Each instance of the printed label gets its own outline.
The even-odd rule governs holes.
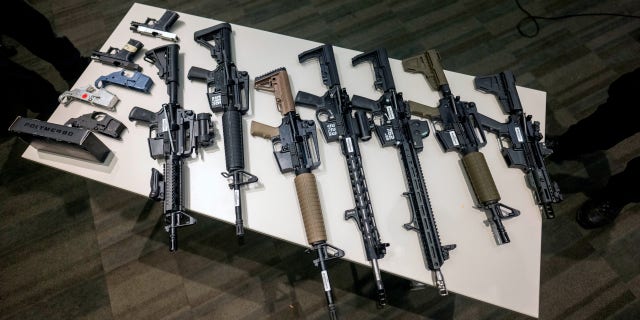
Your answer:
[[[521,131],[520,127],[515,127],[515,131],[517,138],[518,142],[524,142],[523,136]]]
[[[323,281],[324,289],[327,292],[331,290],[331,289],[328,277],[328,275],[327,271],[323,271],[325,270],[321,271],[322,281]]]
[[[455,131],[451,130],[449,131],[448,131],[452,141],[454,145],[455,146],[459,146],[460,144],[457,138]]]
[[[327,134],[330,136],[335,136],[337,135],[337,131],[335,123],[330,123],[326,125],[327,130]]]
[[[354,150],[351,138],[349,137],[348,136],[345,140],[348,152],[353,154]]]
[[[213,95],[211,98],[211,106],[214,107],[218,107],[222,106],[222,99],[221,95],[217,94],[219,95]]]
[[[390,107],[392,106],[386,106],[386,109],[388,120],[394,120],[395,118],[395,116],[392,108]]]
[[[168,119],[164,118],[162,120],[162,132],[169,132],[169,126]]]
[[[395,140],[395,136],[392,128],[387,128],[385,133],[384,136],[385,141],[390,141]]]

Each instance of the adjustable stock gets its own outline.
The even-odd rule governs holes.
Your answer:
[[[439,52],[433,49],[426,51],[420,55],[404,59],[402,62],[403,68],[406,72],[415,73],[422,73],[425,77],[425,78],[432,88],[438,90],[441,86],[448,85],[448,82],[444,73],[444,70],[441,64],[441,58]]]
[[[209,49],[211,54],[218,64],[224,63],[224,59],[231,59],[231,39],[230,41],[231,27],[229,23],[222,23],[215,26],[198,31],[194,33],[194,41]],[[213,45],[209,42],[213,40],[215,45]]]
[[[263,75],[255,78],[255,90],[272,92],[274,94],[278,111],[283,115],[291,111],[295,111],[295,107],[289,81],[287,72],[285,68],[280,68]]]
[[[317,58],[320,65],[322,79],[324,84],[329,87],[340,85],[339,75],[337,69],[336,63],[332,45],[326,44],[315,48],[305,51],[298,55],[299,61],[301,63],[313,58]]]
[[[379,49],[363,53],[352,58],[352,65],[355,66],[363,62],[368,61],[372,62],[373,69],[375,76],[374,87],[379,90],[386,91],[391,89],[395,89],[395,86],[388,58],[387,51],[380,47]]]

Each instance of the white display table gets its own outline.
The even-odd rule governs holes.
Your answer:
[[[520,217],[503,221],[512,243],[497,246],[484,211],[474,208],[474,201],[456,152],[443,153],[432,133],[424,142],[425,148],[419,155],[442,244],[457,244],[442,268],[448,289],[453,292],[532,316],[538,317],[539,301],[542,214],[535,203],[520,170],[508,168],[501,156],[497,139],[489,133],[487,146],[482,148],[504,203],[521,211]],[[281,116],[276,109],[273,95],[253,90],[253,78],[277,68],[286,66],[294,94],[300,90],[322,96],[327,88],[322,84],[319,65],[315,60],[300,65],[297,54],[322,44],[232,24],[232,53],[239,70],[247,71],[251,79],[250,109],[244,120],[246,170],[259,177],[259,183],[244,187],[244,219],[247,232],[258,232],[307,247],[292,174],[283,175],[279,172],[269,141],[249,135],[249,126],[251,119],[274,126],[280,125]],[[128,126],[120,141],[97,135],[114,153],[104,164],[90,163],[28,148],[22,156],[27,159],[142,195],[148,196],[151,168],[162,169],[162,161],[151,160],[147,146],[148,128],[129,121],[128,115],[132,107],[139,106],[155,112],[168,100],[165,83],[158,78],[156,67],[142,60],[145,50],[168,44],[169,41],[137,34],[129,29],[130,21],[143,21],[148,17],[160,17],[166,9],[134,4],[101,49],[105,52],[110,46],[120,48],[132,37],[145,45],[135,61],[154,82],[150,95],[115,86],[105,87],[121,99],[112,115]],[[431,272],[426,269],[416,233],[407,231],[402,226],[411,219],[407,201],[401,194],[407,190],[398,153],[395,148],[382,148],[376,138],[360,143],[365,171],[381,241],[390,243],[386,257],[379,261],[382,270],[406,278],[432,284]],[[361,236],[354,222],[344,220],[344,211],[354,207],[346,165],[337,143],[326,144],[318,127],[321,166],[315,170],[329,243],[346,251],[344,259],[370,266],[364,255]],[[186,162],[186,205],[190,210],[234,224],[234,196],[221,172],[226,171],[219,113],[213,116],[217,136],[215,146],[205,149],[202,154]],[[188,80],[186,75],[191,65],[212,70],[216,65],[208,50],[192,40],[194,32],[224,22],[178,12],[180,17],[171,30],[180,37],[181,98],[183,108],[201,112],[210,112],[205,93],[206,84]],[[350,95],[359,95],[378,100],[380,93],[374,90],[372,69],[368,62],[352,68],[350,59],[361,52],[334,46],[341,83]],[[499,121],[507,120],[494,96],[474,90],[472,76],[446,71],[453,93],[476,103],[480,112]],[[403,72],[400,60],[390,59],[397,90],[407,99],[433,106],[437,105],[439,93],[431,89],[421,75]],[[524,110],[544,126],[546,93],[518,86]],[[60,106],[48,121],[63,124],[70,118],[91,112],[96,108],[79,101]],[[120,69],[92,61],[74,87],[92,84],[99,77]],[[315,112],[307,108],[297,108],[302,119],[315,119]]]

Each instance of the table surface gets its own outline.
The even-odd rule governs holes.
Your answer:
[[[457,244],[442,268],[448,290],[531,316],[538,317],[542,216],[520,170],[508,168],[500,153],[497,137],[487,133],[488,144],[482,148],[504,204],[521,210],[521,216],[503,222],[512,241],[508,244],[497,246],[484,211],[474,207],[474,199],[463,173],[458,153],[444,153],[431,133],[424,143],[420,158],[442,244]],[[281,122],[281,115],[276,109],[273,95],[250,89],[250,111],[243,117],[246,170],[259,177],[259,183],[246,186],[242,189],[245,226],[248,232],[258,232],[303,246],[308,248],[294,186],[293,173],[281,175],[274,158],[270,141],[249,135],[249,126],[251,119],[277,127]],[[27,159],[148,197],[151,167],[161,170],[163,161],[151,159],[147,145],[148,127],[128,121],[128,115],[132,107],[137,106],[156,112],[168,99],[166,88],[155,67],[142,59],[144,53],[139,53],[134,60],[154,82],[149,94],[111,85],[105,88],[121,98],[115,112],[107,112],[127,125],[121,141],[97,135],[114,152],[104,164],[92,163],[27,148],[22,157]],[[426,268],[416,232],[406,231],[402,226],[411,219],[407,201],[401,194],[407,190],[399,156],[396,148],[382,148],[376,138],[360,143],[364,169],[381,240],[390,243],[385,257],[379,261],[381,270],[432,285],[431,272]],[[298,63],[297,54],[323,44],[232,24],[232,53],[238,69],[249,72],[252,88],[254,78],[277,68],[287,67],[293,94],[301,90],[322,96],[327,89],[322,83],[319,65],[315,59],[304,64]],[[322,165],[315,171],[329,243],[346,251],[344,259],[369,266],[364,254],[361,236],[354,221],[344,221],[344,211],[354,207],[347,168],[338,143],[327,143],[318,131]],[[186,161],[186,206],[192,211],[233,224],[235,220],[233,193],[220,173],[226,171],[220,120],[221,114],[213,114],[216,131],[215,145]],[[208,49],[192,41],[194,32],[224,22],[178,12],[180,17],[171,30],[180,37],[181,102],[184,108],[198,112],[210,112],[205,93],[206,84],[186,79],[186,74],[191,65],[211,70],[217,66]],[[351,67],[351,58],[362,52],[334,46],[341,83],[350,95],[359,95],[377,100],[381,94],[373,88],[373,72],[369,62]],[[131,37],[145,44],[142,51],[171,43],[162,39],[141,35],[129,30],[130,21],[143,21],[148,17],[160,17],[166,9],[135,3],[100,50],[104,52],[110,47],[121,48]],[[474,90],[472,76],[445,71],[453,92],[464,100],[476,102],[479,112],[499,121],[507,121],[494,96]],[[439,93],[428,86],[422,75],[403,72],[400,60],[390,59],[397,90],[407,99],[434,106],[439,101]],[[546,92],[517,86],[523,108],[544,126]],[[50,122],[63,124],[70,118],[91,112],[97,108],[75,100],[67,106],[60,105],[50,118]],[[75,84],[74,88],[94,83],[97,78],[120,69],[93,61]],[[314,111],[307,108],[297,108],[302,119],[315,119]]]

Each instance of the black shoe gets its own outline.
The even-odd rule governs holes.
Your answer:
[[[591,229],[603,227],[613,222],[620,213],[624,206],[624,205],[615,204],[613,201],[605,199],[588,199],[577,212],[576,220],[580,226],[586,229]]]

